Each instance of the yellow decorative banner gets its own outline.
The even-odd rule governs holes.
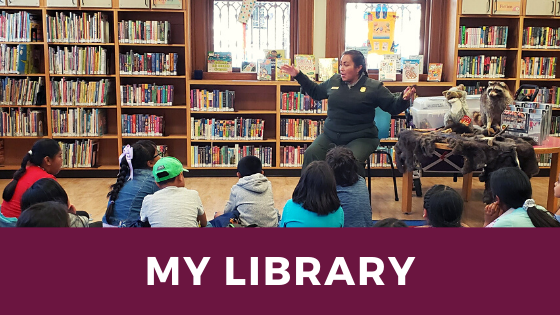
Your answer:
[[[386,12],[386,11],[381,14],[378,12],[369,12],[367,17],[368,21],[368,45],[370,48],[369,53],[380,54],[378,55],[389,54],[393,54],[392,48],[394,40],[395,22],[397,17],[396,12]]]

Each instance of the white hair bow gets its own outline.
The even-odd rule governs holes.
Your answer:
[[[128,145],[123,149],[123,153],[120,155],[119,160],[119,165],[121,164],[123,157],[125,157],[128,164],[129,165],[130,173],[128,180],[132,180],[133,178],[133,169],[132,165],[133,153],[133,148],[129,145]]]

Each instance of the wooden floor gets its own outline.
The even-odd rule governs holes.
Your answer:
[[[58,181],[66,190],[72,203],[80,210],[88,211],[95,220],[100,220],[104,214],[107,202],[106,196],[110,185],[116,180],[112,178],[94,179],[73,179],[63,178]],[[413,197],[412,214],[406,215],[401,213],[401,202],[394,201],[392,178],[372,178],[372,219],[376,220],[391,217],[410,220],[422,220],[422,198]],[[208,177],[187,179],[187,187],[198,191],[202,200],[208,218],[212,218],[215,211],[222,211],[228,198],[231,186],[236,183],[238,178]],[[482,194],[484,185],[476,177],[473,181],[472,201],[465,203],[463,221],[466,225],[477,227],[483,225],[483,211]],[[299,179],[295,177],[269,177],[272,183],[275,206],[281,211],[287,200],[291,198],[291,194]],[[532,178],[533,196],[537,203],[542,205],[546,204],[546,198],[548,178],[544,177]],[[423,177],[422,182],[424,192],[434,184],[445,184],[459,191],[463,185],[461,177],[455,184],[451,177]],[[0,187],[5,187],[10,180],[0,180]],[[399,197],[401,194],[401,178],[398,179]]]

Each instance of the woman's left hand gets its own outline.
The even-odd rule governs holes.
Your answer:
[[[415,87],[413,86],[408,86],[403,93],[403,100],[409,100],[415,95],[416,91]]]

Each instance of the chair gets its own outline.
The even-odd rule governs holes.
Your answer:
[[[379,139],[388,138],[390,129],[391,119],[391,114],[384,111],[380,108],[378,106],[375,110],[375,118],[374,120],[378,129],[378,135]],[[391,167],[393,180],[395,197],[395,201],[399,201],[396,180],[395,171],[391,155],[390,153],[383,150],[376,150],[371,154],[385,154]],[[369,157],[366,162],[367,164],[368,190],[370,197],[370,203],[371,201],[371,163]]]

